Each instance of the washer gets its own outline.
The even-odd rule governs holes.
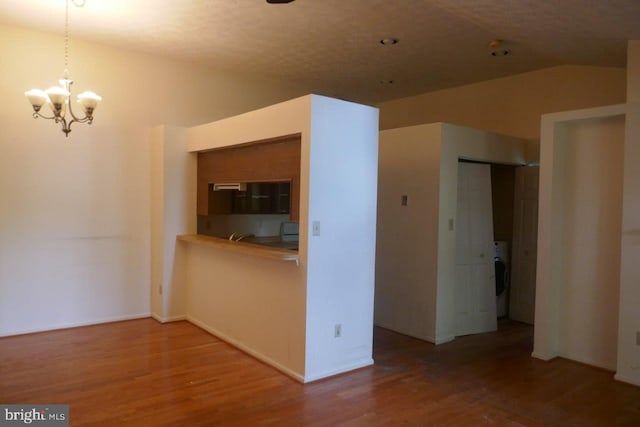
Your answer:
[[[496,313],[498,318],[506,317],[508,314],[508,308],[510,277],[510,268],[509,243],[506,241],[494,241],[494,248],[495,279],[496,285]]]

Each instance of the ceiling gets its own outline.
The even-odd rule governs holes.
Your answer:
[[[373,103],[562,64],[574,64],[619,67],[625,66],[627,39],[640,39],[640,0],[297,0],[288,4],[267,4],[265,0],[87,0],[83,8],[70,7],[70,37],[123,48],[167,56],[224,69],[299,81],[313,92],[365,103]],[[0,23],[60,33],[64,30],[64,0],[5,0],[0,3]],[[503,57],[490,55],[489,41],[500,38],[511,53]],[[392,46],[381,45],[380,38],[395,37],[400,41]],[[393,80],[392,84],[380,82]]]

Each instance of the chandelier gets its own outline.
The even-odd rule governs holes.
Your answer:
[[[69,1],[78,7],[84,7],[85,0],[65,0],[65,24],[64,57],[65,67],[62,79],[59,80],[59,86],[53,86],[46,90],[32,89],[24,93],[33,107],[33,118],[37,119],[39,117],[55,120],[55,123],[60,123],[66,138],[71,131],[71,125],[74,123],[85,123],[92,124],[93,118],[93,112],[102,98],[93,92],[87,91],[81,93],[77,95],[77,101],[81,106],[84,113],[84,117],[77,116],[73,111],[70,100],[71,94],[70,86],[74,83],[69,77],[68,65],[69,37]],[[45,104],[50,108],[52,115],[50,116],[45,115],[40,111]],[[69,118],[67,115],[67,110],[69,113]]]

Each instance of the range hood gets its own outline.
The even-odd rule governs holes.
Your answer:
[[[213,191],[229,190],[246,191],[246,183],[214,183],[213,186]]]

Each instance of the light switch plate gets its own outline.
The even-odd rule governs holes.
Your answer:
[[[312,224],[312,235],[315,236],[320,236],[320,221],[313,221]]]

